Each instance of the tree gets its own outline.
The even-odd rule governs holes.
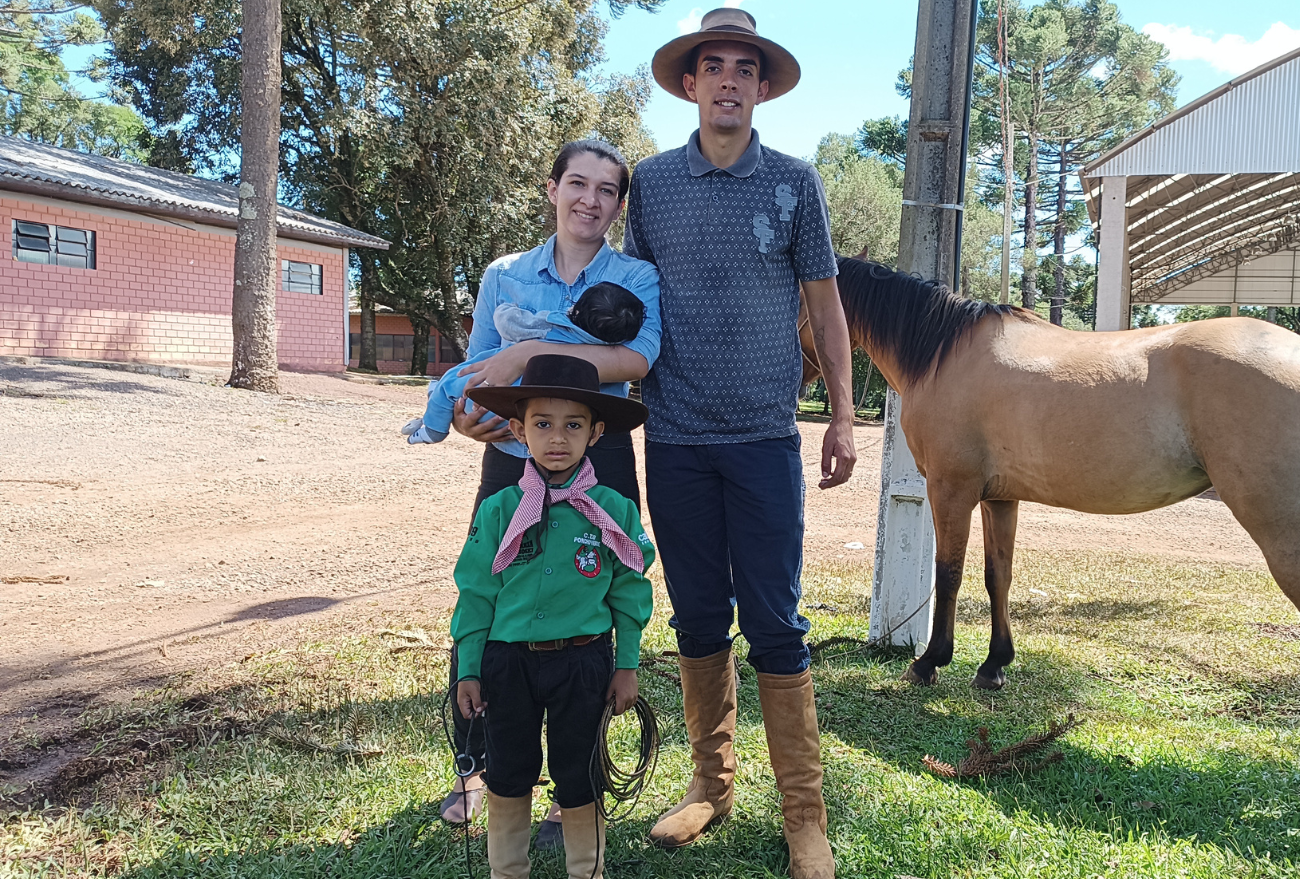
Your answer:
[[[278,393],[276,301],[280,275],[277,256],[278,171],[279,159],[281,65],[280,60],[281,27],[280,0],[242,0],[241,67],[241,157],[232,308],[232,371],[228,383],[231,387]]]
[[[305,209],[394,242],[390,251],[353,251],[363,317],[362,365],[369,351],[366,315],[378,304],[409,315],[417,332],[415,361],[420,359],[430,326],[463,351],[462,317],[470,310],[482,270],[495,257],[536,244],[547,228],[548,207],[541,184],[560,142],[596,133],[632,140],[631,153],[646,149],[639,113],[649,95],[645,75],[597,81],[588,74],[601,60],[605,25],[590,0],[501,0],[468,4],[451,0],[413,0],[399,8],[353,0],[286,0],[284,8],[282,118],[283,191]],[[225,175],[239,113],[231,100],[238,13],[231,0],[198,0],[201,8],[182,12],[168,0],[99,0],[114,43],[112,67],[117,82],[137,96],[159,144],[150,161]],[[632,6],[654,10],[663,0],[609,3],[616,14]]]
[[[145,155],[147,134],[143,120],[128,106],[89,99],[71,84],[71,77],[59,53],[63,47],[93,44],[101,39],[104,32],[94,18],[79,10],[79,5],[63,0],[9,0],[0,7],[0,129],[3,133],[65,148],[130,160],[140,160]],[[98,70],[90,70],[91,77],[98,76]]]
[[[1065,239],[1086,222],[1079,206],[1080,193],[1068,183],[1081,166],[1138,129],[1173,109],[1178,78],[1167,64],[1165,47],[1120,21],[1119,8],[1105,0],[1048,0],[1040,5],[1026,6],[1019,0],[1002,0],[1002,13],[1007,19],[1008,86],[1014,125],[1025,139],[1024,185],[1022,305],[1033,309],[1037,299],[1039,234],[1038,215],[1045,205],[1051,211],[1055,274],[1051,313],[1052,321],[1060,324],[1065,296]],[[982,134],[991,131],[999,118],[997,21],[999,0],[984,0],[978,35],[975,107],[982,120],[974,126]],[[1055,191],[1046,197],[1039,191],[1043,167],[1055,170]]]
[[[900,168],[874,155],[863,155],[848,136],[830,133],[819,144],[813,163],[822,177],[831,223],[832,243],[838,253],[855,254],[866,248],[871,259],[891,264],[897,260],[902,202],[902,173]]]

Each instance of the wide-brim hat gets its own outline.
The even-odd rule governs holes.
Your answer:
[[[800,66],[792,54],[780,45],[757,34],[755,18],[747,12],[733,7],[711,10],[702,17],[700,30],[674,39],[659,49],[653,57],[652,72],[659,85],[670,93],[685,100],[690,100],[683,86],[683,74],[696,72],[689,67],[693,50],[703,43],[717,41],[734,41],[752,44],[763,51],[761,79],[770,82],[766,101],[780,96],[795,88],[801,76]]]
[[[554,354],[540,354],[528,359],[519,385],[505,387],[479,386],[467,391],[468,399],[505,419],[519,417],[519,402],[533,398],[554,398],[575,401],[589,406],[611,434],[629,431],[643,424],[648,416],[648,410],[640,402],[600,392],[598,369],[588,361],[568,355]]]

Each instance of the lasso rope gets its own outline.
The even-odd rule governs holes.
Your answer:
[[[614,716],[615,703],[612,699],[605,707],[599,726],[597,739],[589,763],[589,778],[596,808],[601,817],[607,821],[626,815],[634,808],[655,770],[661,742],[656,715],[644,697],[639,697],[631,709],[639,724],[640,730],[637,764],[629,771],[619,766],[609,751],[609,729]],[[453,704],[456,687],[454,683],[442,700],[442,720],[449,748],[454,756],[456,773],[464,787],[464,780],[483,769],[474,755],[457,749],[453,738],[454,723],[448,714],[448,706]],[[474,878],[469,839],[470,811],[466,808],[462,827],[464,832],[466,872],[468,879]],[[602,858],[598,825],[596,831],[596,865],[593,869],[593,878]],[[476,715],[470,717],[466,736],[467,748],[477,719]],[[605,794],[617,804],[611,808],[606,808]]]

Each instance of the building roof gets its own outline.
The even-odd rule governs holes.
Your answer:
[[[1290,247],[1300,233],[1300,142],[1295,121],[1300,118],[1300,52],[1299,48],[1234,79],[1158,121],[1084,167],[1080,173],[1090,215],[1098,223],[1103,177],[1127,177],[1126,191],[1131,292],[1133,302],[1156,301],[1196,281]]]
[[[234,185],[6,136],[0,136],[0,190],[37,195],[78,203],[114,208],[232,228],[237,227],[238,191]],[[278,209],[277,234],[287,239],[314,242],[339,247],[389,248],[388,241],[340,224],[280,205]]]

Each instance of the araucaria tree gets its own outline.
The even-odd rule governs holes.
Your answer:
[[[998,5],[1007,19],[1008,83],[1012,121],[1027,149],[1017,151],[1017,163],[1024,182],[1022,305],[1032,309],[1037,302],[1040,235],[1039,212],[1051,213],[1054,277],[1050,316],[1059,325],[1066,296],[1066,238],[1086,223],[1079,194],[1069,181],[1083,165],[1140,128],[1173,110],[1178,77],[1167,64],[1165,47],[1121,21],[1118,7],[1105,0],[1051,0],[1029,7],[1020,0],[983,0],[979,27],[975,107],[984,118],[979,130],[994,131],[999,120],[998,45]],[[1054,186],[1045,193],[1042,180],[1050,179]]]
[[[280,38],[281,24],[279,0],[243,0],[241,47],[241,158],[232,309],[233,348],[230,387],[278,393],[276,301],[279,275],[276,246],[277,192],[279,155]]]
[[[84,4],[68,0],[4,0],[0,5],[0,132],[65,148],[129,160],[142,158],[147,148],[145,123],[130,107],[91,98],[81,93],[73,84],[60,52],[67,47],[96,44],[105,35],[98,21],[84,11]],[[84,73],[92,79],[102,79],[102,66],[93,63]]]
[[[592,0],[411,0],[400,4],[339,0],[285,0],[283,11],[281,115],[281,189],[306,209],[394,242],[388,251],[353,251],[362,318],[362,367],[373,367],[373,310],[378,304],[408,315],[416,331],[412,372],[425,371],[429,328],[435,328],[457,348],[464,346],[463,316],[470,310],[481,272],[493,258],[541,241],[549,220],[542,182],[558,144],[577,137],[599,134],[621,146],[631,161],[654,150],[639,119],[648,96],[645,73],[602,81],[590,75],[602,57],[603,23]],[[199,0],[182,8],[169,0],[96,0],[113,39],[112,70],[117,82],[137,98],[157,141],[149,161],[169,167],[225,174],[239,124],[236,102],[239,12],[234,0]],[[616,14],[631,6],[654,10],[663,1],[608,2]]]

